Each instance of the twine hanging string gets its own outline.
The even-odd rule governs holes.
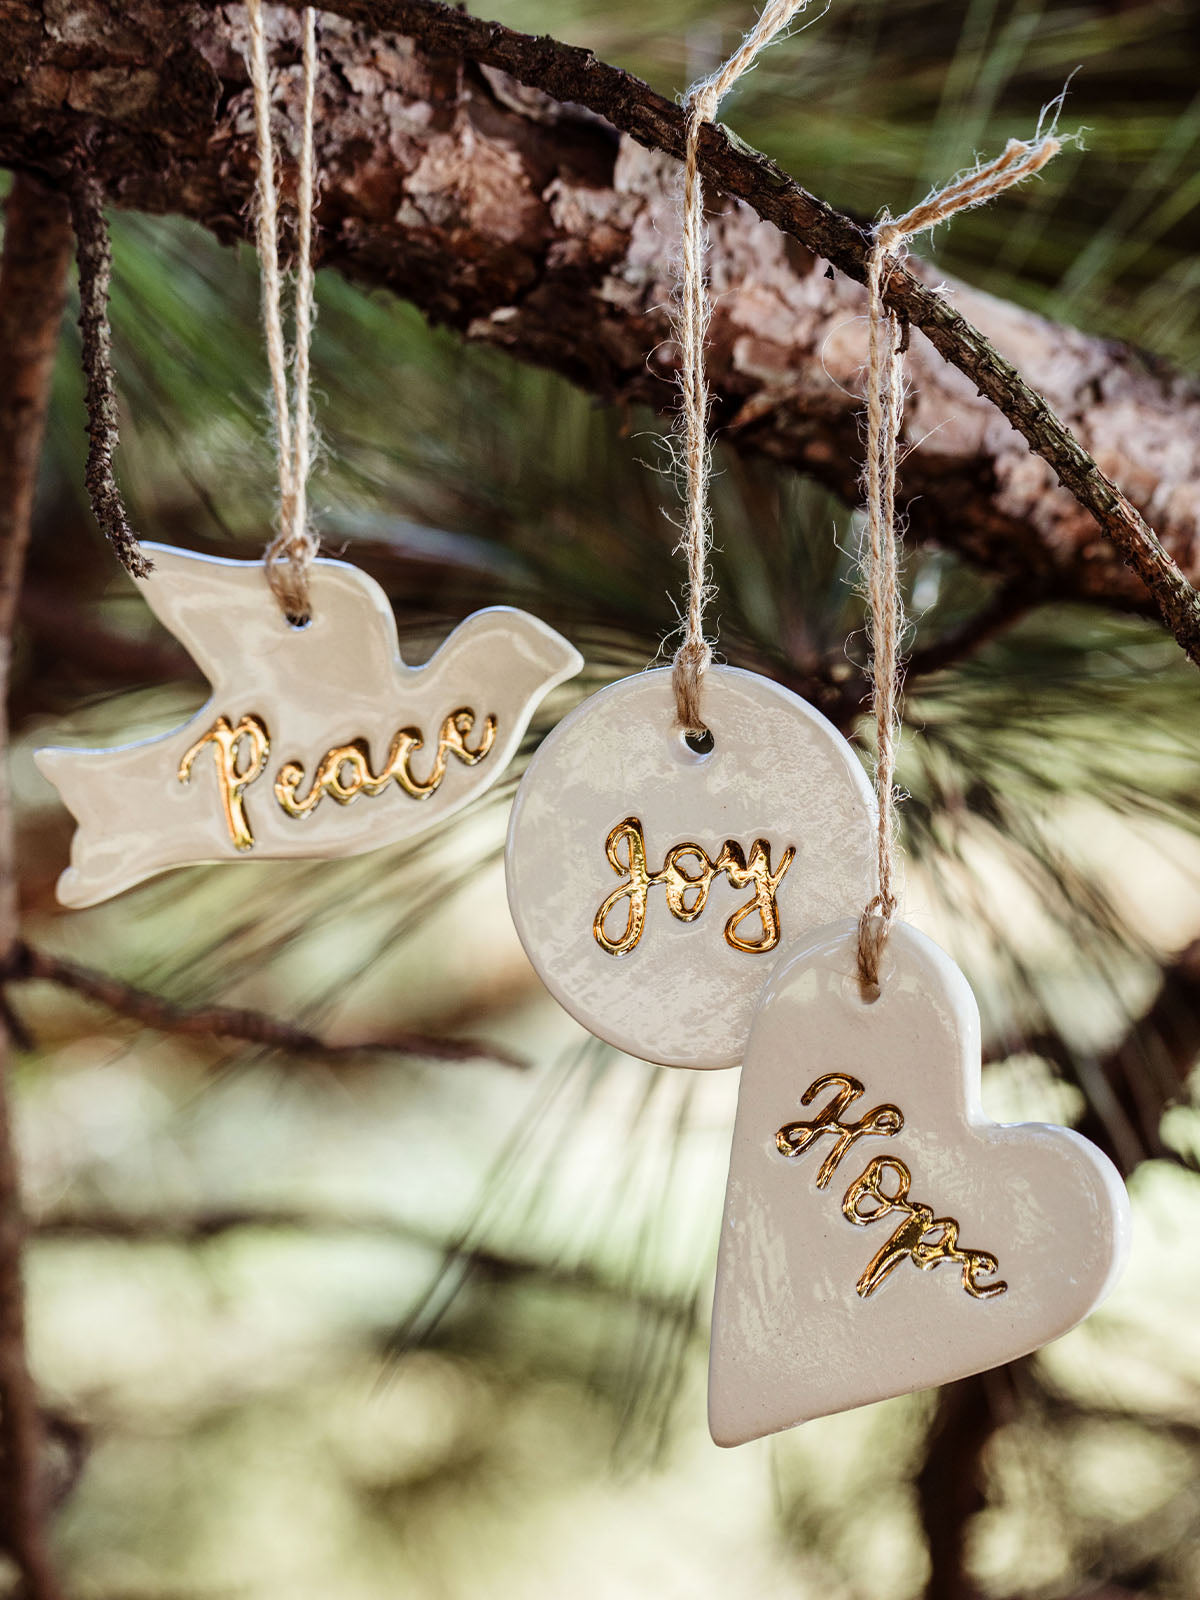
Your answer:
[[[261,0],[247,0],[249,27],[249,66],[253,97],[257,152],[256,219],[262,295],[262,312],[274,408],[279,489],[277,530],[263,557],[269,583],[288,621],[299,627],[310,618],[309,569],[320,544],[308,525],[307,488],[313,451],[310,394],[310,350],[313,315],[312,220],[314,197],[313,127],[317,59],[315,11],[310,7],[302,12],[303,82],[297,193],[297,258],[293,310],[295,334],[289,395],[288,353],[284,337],[279,239],[280,220],[275,148],[270,125],[271,93]]]
[[[674,314],[675,334],[681,353],[679,384],[681,392],[680,427],[685,475],[685,516],[680,549],[687,561],[685,637],[673,659],[673,678],[677,725],[696,734],[707,732],[701,709],[701,679],[713,656],[705,630],[705,609],[710,596],[708,559],[711,542],[709,399],[705,368],[705,340],[711,310],[705,268],[706,237],[702,180],[698,163],[699,142],[704,125],[712,120],[723,98],[761,52],[811,0],[768,0],[753,28],[719,71],[693,85],[684,100],[688,115],[685,151],[681,276]]]
[[[866,491],[867,528],[862,553],[863,578],[870,611],[872,702],[876,733],[875,785],[878,809],[876,848],[877,888],[859,920],[858,975],[864,993],[877,993],[880,961],[896,910],[896,814],[898,798],[894,780],[899,731],[900,655],[904,625],[903,601],[898,580],[898,544],[895,526],[895,481],[903,418],[904,394],[902,328],[885,304],[886,283],[892,261],[905,242],[963,210],[984,203],[1039,171],[1062,148],[1059,139],[1052,134],[1027,142],[1011,140],[1001,156],[957,179],[896,220],[885,212],[876,227],[867,273],[869,338],[868,349]]]

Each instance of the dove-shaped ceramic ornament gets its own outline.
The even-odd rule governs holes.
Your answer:
[[[529,766],[514,803],[506,854],[509,903],[524,948],[552,994],[591,1032],[629,1053],[666,1066],[725,1068],[742,1060],[757,998],[774,964],[812,929],[840,916],[856,915],[873,891],[874,802],[859,760],[829,720],[789,690],[755,673],[714,665],[704,675],[704,715],[714,742],[709,752],[696,752],[676,724],[671,670],[663,668],[620,680],[586,700],[551,732]]]
[[[36,752],[37,763],[77,820],[70,865],[58,880],[58,899],[72,908],[96,904],[170,867],[191,863],[347,856],[409,838],[458,810],[496,781],[515,752],[537,703],[583,665],[577,650],[549,626],[521,610],[496,606],[467,617],[424,666],[410,668],[400,656],[394,615],[384,591],[369,575],[342,561],[319,559],[310,567],[311,621],[299,628],[289,624],[271,595],[261,562],[212,558],[148,543],[153,569],[140,585],[153,612],[190,652],[212,687],[212,697],[184,726],[164,735],[110,749],[46,748]]]
[[[879,998],[864,1001],[856,974],[857,929],[850,922],[821,931],[773,972],[756,1015],[741,1080],[720,1246],[710,1356],[709,1421],[719,1445],[736,1445],[818,1417],[956,1379],[1027,1354],[1075,1326],[1108,1295],[1119,1275],[1129,1246],[1130,1220],[1127,1194],[1115,1168],[1096,1147],[1069,1129],[1038,1124],[997,1125],[981,1110],[979,1013],[966,979],[946,954],[909,925],[894,926],[882,957]]]

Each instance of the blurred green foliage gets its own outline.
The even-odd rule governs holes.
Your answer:
[[[529,1072],[377,1061],[342,1070],[128,1031],[47,991],[26,1003],[39,1046],[21,1075],[22,1134],[35,1232],[31,1271],[35,1362],[57,1405],[89,1434],[89,1461],[60,1518],[61,1546],[78,1600],[563,1596],[914,1596],[929,1572],[913,1483],[925,1454],[935,1399],[920,1395],[724,1455],[703,1434],[704,1329],[735,1075],[670,1073],[622,1060],[586,1039],[538,991],[508,929],[498,857],[516,771],[467,817],[414,846],[344,861],[176,873],[86,914],[58,914],[49,896],[69,827],[27,759],[49,730],[102,737],[169,726],[202,695],[99,546],[82,503],[82,410],[73,331],[59,371],[15,692],[25,900],[31,936],[184,1001],[244,1002],[355,1038],[413,1025],[484,1032],[531,1060]],[[968,966],[994,1047],[987,1102],[997,1116],[1110,1119],[1093,1064],[1151,999],[1162,959],[1200,931],[1198,679],[1153,626],[1104,613],[1043,607],[959,667],[913,685],[904,752],[910,911]],[[1087,135],[1003,213],[968,213],[934,241],[938,261],[977,284],[1193,367],[1200,363],[1196,226],[1200,14],[1184,4],[840,0],[805,33],[769,53],[722,114],[828,200],[865,216],[907,204],[975,156],[1030,130],[1076,68],[1061,126]],[[324,535],[386,583],[414,657],[474,605],[508,599],[546,615],[587,651],[587,672],[543,709],[533,739],[579,695],[656,656],[681,587],[657,420],[604,411],[557,379],[428,328],[411,309],[325,274],[314,355],[325,449],[313,493]],[[1045,1356],[997,1379],[987,1502],[970,1526],[969,1568],[988,1595],[1194,1595],[1200,1582],[1195,1485],[1200,1457],[1200,1305],[1192,1271],[1195,1121],[1181,1105],[1165,1131],[1179,1162],[1148,1161],[1135,1177],[1139,1238],[1129,1278],[1108,1309]],[[120,465],[138,528],[154,539],[249,555],[263,544],[273,502],[254,260],[174,220],[118,216],[113,317],[125,422]],[[852,514],[813,487],[722,451],[715,488],[721,645],[728,659],[786,676],[862,655]],[[499,20],[584,43],[673,92],[721,58],[749,17],[734,4],[507,1]],[[988,585],[943,555],[921,554],[906,567],[917,642],[940,638],[984,603]],[[1054,1060],[1024,1046],[1049,1031],[1065,1042]]]

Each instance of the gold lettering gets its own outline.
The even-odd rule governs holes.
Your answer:
[[[779,886],[795,855],[794,847],[787,848],[776,871],[772,872],[769,842],[756,838],[747,857],[735,841],[727,840],[714,861],[700,845],[688,841],[670,848],[659,871],[651,872],[647,865],[643,825],[638,817],[629,816],[610,831],[605,843],[606,856],[615,873],[628,879],[606,897],[593,920],[593,934],[603,950],[612,955],[625,955],[638,944],[644,929],[650,887],[663,885],[669,912],[680,921],[692,922],[704,911],[714,879],[724,874],[735,890],[754,885],[754,898],[728,918],[723,935],[732,948],[751,954],[768,952],[779,943],[781,927],[776,897]],[[758,914],[762,936],[753,940],[740,938],[737,930],[748,917]],[[608,928],[609,915],[627,901],[623,931],[614,938]]]
[[[732,887],[739,890],[753,883],[755,887],[755,897],[730,918],[725,927],[725,939],[736,949],[749,953],[767,952],[778,944],[781,928],[776,896],[777,890],[795,855],[794,846],[786,849],[777,872],[771,871],[769,842],[761,838],[754,841],[747,861],[735,841],[726,841],[715,866],[716,871],[724,870]],[[761,937],[757,940],[742,940],[736,931],[743,921],[754,914],[760,917]]]
[[[244,792],[261,774],[265,767],[269,751],[269,737],[264,722],[252,715],[246,715],[234,726],[222,715],[184,755],[177,770],[178,782],[189,784],[195,759],[206,745],[212,744],[225,820],[232,841],[238,850],[253,849],[254,837],[245,811]]]
[[[990,1299],[1007,1291],[1006,1281],[980,1282],[998,1272],[998,1260],[991,1252],[959,1246],[959,1223],[953,1218],[935,1216],[931,1206],[910,1199],[912,1175],[906,1162],[890,1156],[876,1156],[845,1191],[841,1212],[854,1226],[867,1227],[889,1215],[899,1215],[899,1223],[861,1274],[855,1289],[862,1298],[870,1297],[905,1259],[927,1272],[948,1261],[959,1265],[963,1290],[975,1299]],[[834,1091],[832,1099],[810,1120],[787,1123],[776,1133],[776,1147],[786,1157],[800,1156],[826,1133],[834,1140],[817,1172],[816,1187],[825,1189],[841,1161],[860,1137],[892,1137],[905,1126],[900,1108],[886,1103],[862,1114],[856,1121],[846,1120],[846,1111],[866,1092],[862,1083],[848,1074],[828,1073],[815,1080],[803,1094],[801,1104],[807,1106],[826,1091]]]
[[[824,1075],[807,1088],[800,1103],[806,1106],[827,1089],[833,1088],[838,1091],[828,1105],[810,1121],[797,1121],[784,1126],[776,1135],[777,1148],[786,1156],[799,1156],[824,1133],[832,1134],[834,1142],[818,1171],[816,1182],[817,1188],[825,1188],[840,1162],[858,1139],[871,1136],[890,1137],[900,1131],[905,1122],[899,1108],[891,1104],[880,1105],[865,1113],[856,1121],[843,1121],[847,1108],[865,1092],[861,1082],[847,1075],[833,1073]]]
[[[990,1284],[981,1285],[976,1278],[976,1273],[995,1274],[998,1270],[998,1259],[989,1251],[965,1249],[961,1252],[962,1268],[962,1286],[967,1293],[977,1299],[989,1299],[1006,1292],[1007,1284],[1003,1279]]]
[[[979,1284],[976,1273],[995,1273],[999,1263],[990,1252],[965,1249],[959,1246],[959,1223],[953,1218],[936,1218],[931,1207],[908,1199],[912,1173],[904,1162],[887,1157],[876,1157],[845,1194],[842,1213],[857,1226],[867,1226],[892,1212],[903,1212],[903,1220],[865,1269],[856,1288],[862,1297],[868,1297],[906,1257],[922,1270],[931,1270],[949,1260],[960,1264],[963,1289],[974,1298],[985,1299],[1006,1292],[1006,1283]],[[895,1179],[895,1193],[889,1193],[887,1179],[890,1173]]]
[[[859,1226],[866,1226],[897,1209],[907,1210],[911,1171],[904,1162],[893,1157],[879,1156],[873,1159],[857,1180],[850,1186],[843,1199],[842,1210],[847,1219]],[[885,1186],[889,1174],[895,1177],[895,1194],[890,1194]],[[869,1209],[863,1209],[864,1201],[868,1203]]]
[[[306,773],[302,765],[294,760],[282,764],[273,783],[276,801],[289,816],[300,819],[312,813],[326,794],[340,805],[348,805],[361,794],[378,795],[394,781],[412,798],[423,799],[434,793],[446,775],[449,755],[471,767],[483,759],[495,743],[497,724],[492,714],[484,717],[475,745],[467,742],[476,729],[475,711],[465,707],[453,711],[442,723],[430,770],[423,778],[412,772],[411,755],[423,747],[423,737],[416,728],[403,728],[393,737],[383,769],[377,775],[371,767],[369,746],[359,738],[325,752],[318,764],[306,795],[299,794]],[[258,716],[246,715],[235,725],[222,715],[182,757],[176,774],[181,783],[189,783],[197,755],[210,743],[213,748],[224,815],[231,839],[238,850],[251,850],[255,842],[244,805],[245,790],[264,772],[270,748],[267,727]]]
[[[628,882],[622,885],[607,897],[594,918],[593,930],[596,940],[610,955],[623,955],[636,946],[641,937],[645,920],[649,886],[652,880],[646,866],[644,839],[640,825],[635,819],[627,819],[609,832],[606,842],[606,855],[615,872],[628,875]],[[608,915],[625,899],[629,901],[624,932],[614,940],[605,932]],[[618,851],[623,843],[626,848],[626,858],[622,860]]]
[[[418,728],[402,728],[392,740],[384,766],[377,775],[371,768],[368,746],[362,739],[328,750],[316,767],[307,795],[297,793],[304,780],[304,767],[290,760],[278,772],[274,787],[277,801],[288,815],[298,819],[312,814],[326,793],[341,806],[351,803],[360,793],[375,797],[395,781],[411,798],[424,799],[433,794],[445,778],[449,754],[471,767],[483,759],[492,748],[496,734],[496,719],[490,714],[484,718],[477,745],[467,744],[468,737],[475,729],[475,713],[469,708],[459,708],[443,720],[429,774],[419,779],[412,770],[411,756],[425,744]]]

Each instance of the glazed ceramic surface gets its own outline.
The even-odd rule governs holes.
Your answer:
[[[351,855],[410,837],[455,812],[501,777],[543,695],[579,670],[581,658],[569,643],[538,619],[510,607],[484,610],[464,620],[425,666],[409,668],[400,657],[393,612],[379,584],[351,565],[321,558],[311,568],[312,622],[300,629],[288,625],[269,589],[260,563],[214,559],[147,544],[154,569],[141,586],[151,609],[190,652],[212,686],[212,698],[184,727],[159,737],[112,749],[47,748],[35,759],[77,819],[70,866],[59,879],[58,899],[75,908],[99,902],[167,868],[186,863]]]
[[[864,1003],[855,974],[856,931],[848,924],[823,932],[775,970],[756,1016],[741,1083],[719,1255],[710,1362],[709,1418],[715,1442],[731,1446],[827,1414],[955,1379],[1023,1355],[1069,1330],[1106,1297],[1124,1264],[1131,1224],[1125,1188],[1109,1159],[1075,1132],[1045,1125],[998,1125],[985,1118],[979,1102],[980,1038],[977,1004],[962,974],[945,953],[909,926],[895,926],[884,954],[879,999]]]
[[[861,765],[837,729],[807,703],[761,676],[724,666],[705,672],[703,707],[715,744],[708,755],[694,754],[675,725],[670,669],[654,670],[613,684],[578,707],[547,738],[526,773],[514,804],[506,856],[510,908],[526,951],[551,992],[588,1030],[633,1055],[666,1065],[703,1068],[735,1065],[743,1056],[755,1003],[776,961],[814,928],[842,915],[858,915],[872,893],[874,804]],[[629,892],[631,852],[654,877],[639,908]],[[671,910],[663,874],[675,850],[677,909]],[[618,896],[599,930],[596,917],[610,896]],[[638,911],[643,913],[640,935],[630,944]]]

